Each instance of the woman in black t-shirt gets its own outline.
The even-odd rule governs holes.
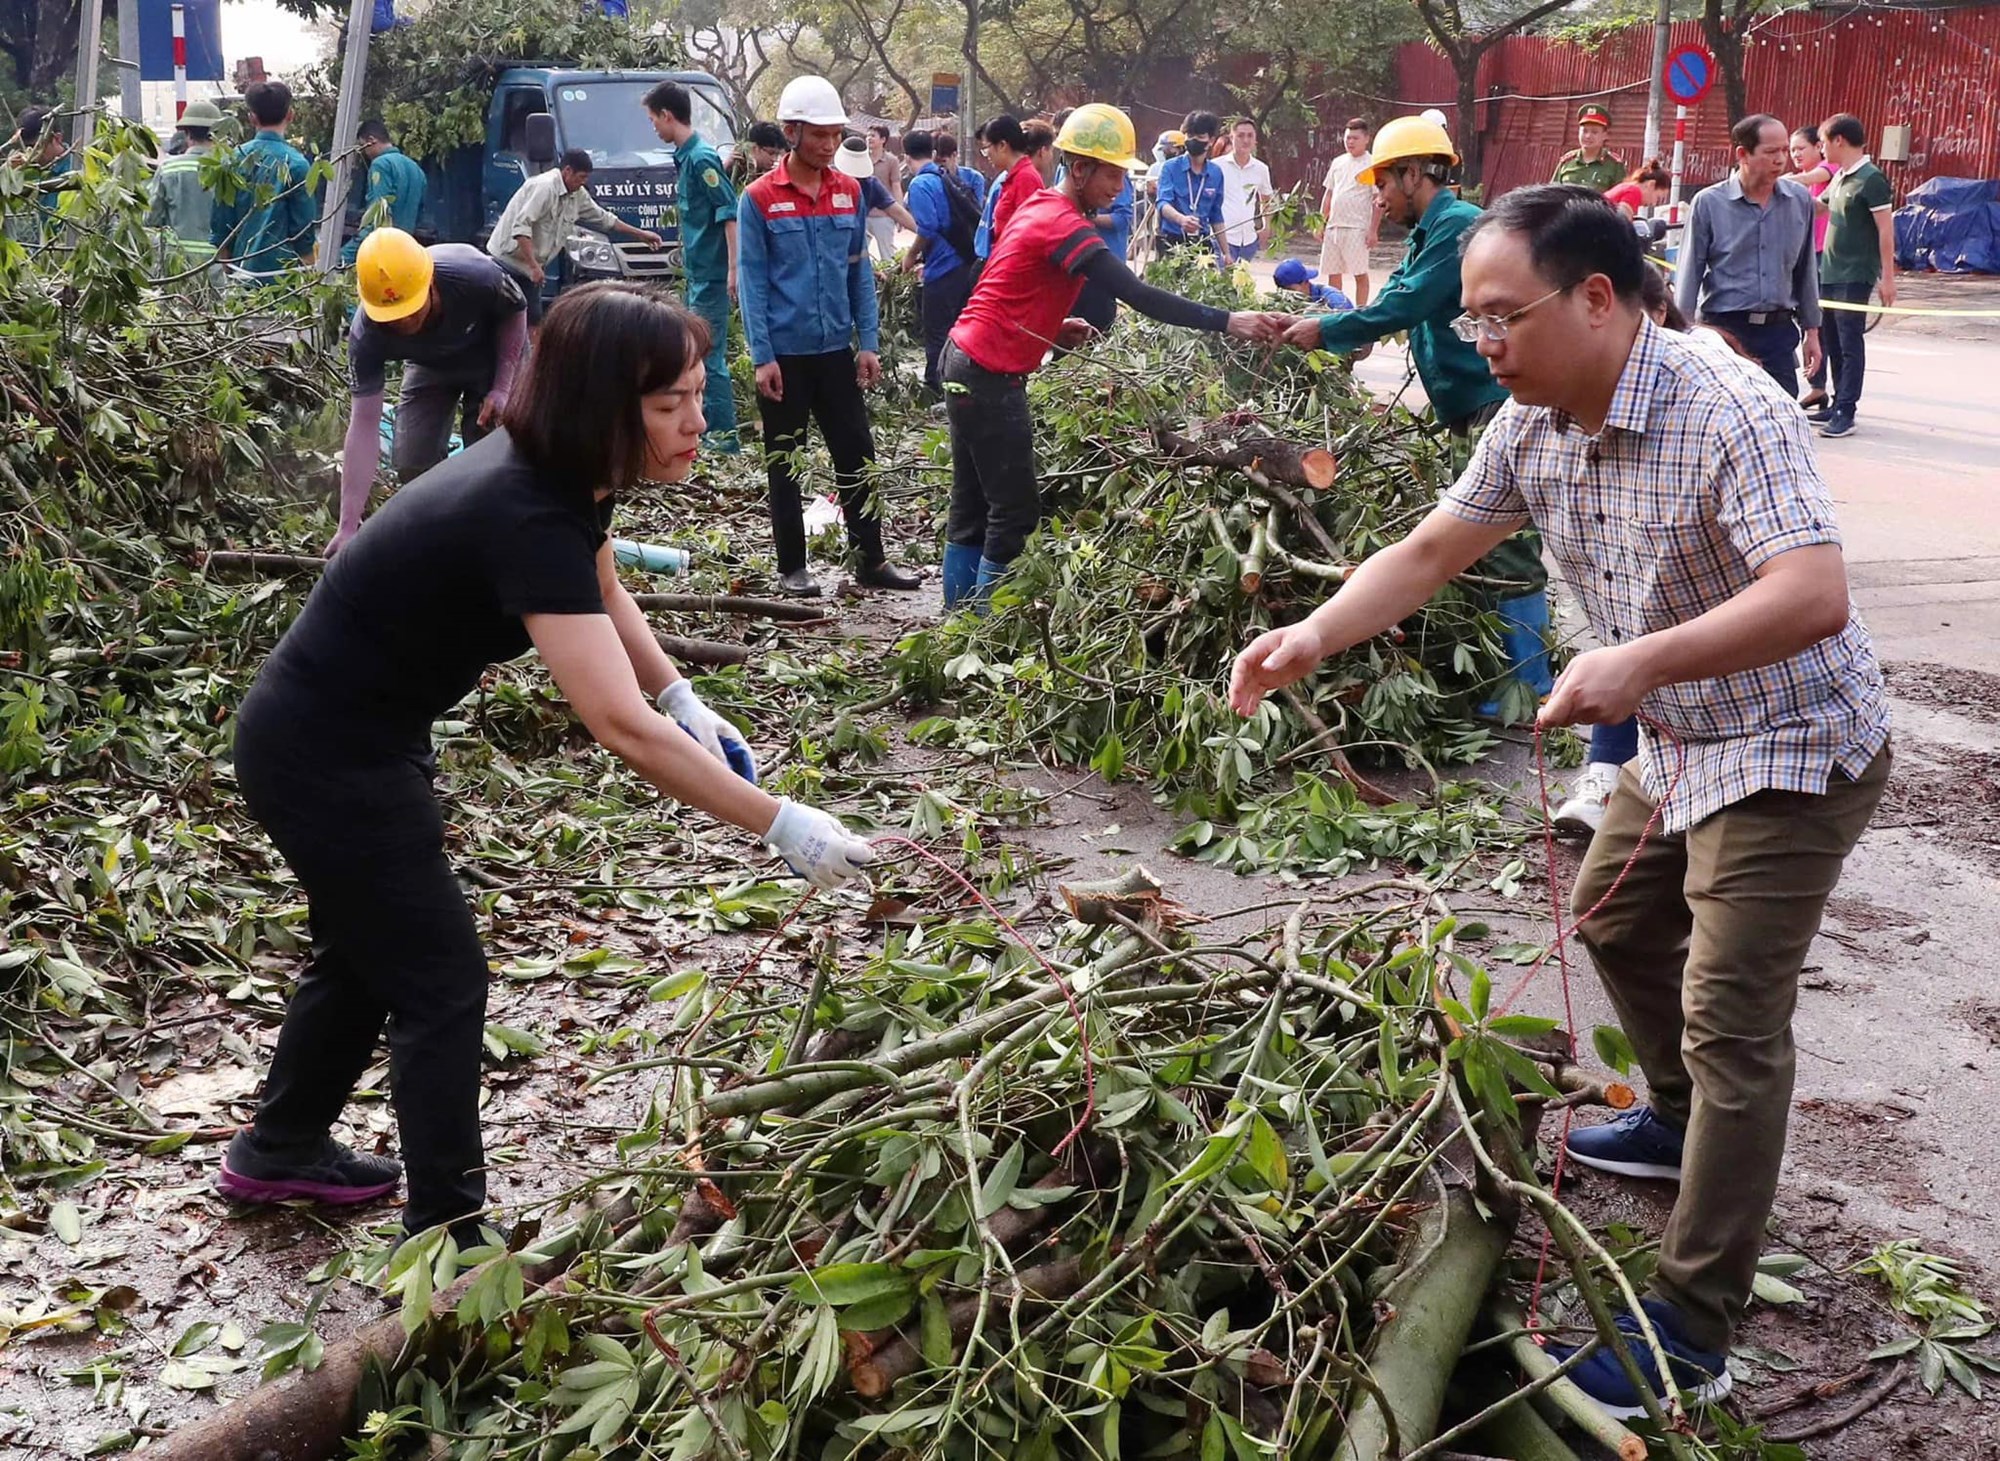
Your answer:
[[[235,772],[249,806],[293,869],[309,900],[315,951],[288,1008],[254,1123],[231,1142],[217,1184],[223,1194],[246,1201],[366,1202],[392,1192],[403,1168],[336,1143],[329,1133],[387,1026],[394,1105],[410,1184],[404,1226],[413,1232],[445,1222],[469,1237],[486,1203],[477,1107],[488,965],[446,851],[428,734],[432,722],[470,691],[490,664],[537,649],[569,703],[596,739],[669,796],[758,835],[800,875],[823,887],[858,877],[871,852],[829,815],[762,792],[741,733],[703,704],[676,670],[616,575],[607,533],[614,493],[648,481],[679,483],[691,470],[701,437],[706,325],[667,297],[630,284],[599,284],[567,292],[550,311],[500,430],[401,489],[342,550],[257,678],[238,715]]]

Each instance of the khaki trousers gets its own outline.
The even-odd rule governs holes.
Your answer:
[[[1796,1067],[1791,1027],[1801,967],[1843,866],[1882,794],[1892,759],[1886,746],[1857,781],[1835,770],[1824,794],[1766,790],[1726,807],[1681,834],[1651,836],[1616,893],[1579,930],[1647,1078],[1655,1113],[1686,1131],[1681,1190],[1662,1241],[1654,1291],[1686,1315],[1688,1337],[1705,1349],[1725,1350],[1748,1300],[1780,1171]],[[1584,861],[1571,900],[1575,916],[1593,907],[1617,879],[1655,806],[1640,788],[1635,762],[1627,765]]]

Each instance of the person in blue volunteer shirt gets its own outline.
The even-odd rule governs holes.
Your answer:
[[[237,189],[226,201],[219,198],[211,214],[211,241],[222,264],[234,263],[256,282],[267,282],[292,265],[313,263],[319,214],[308,184],[310,166],[303,154],[285,140],[284,131],[292,115],[292,92],[281,82],[263,82],[249,88],[244,99],[259,129],[232,159]]]
[[[1331,286],[1315,283],[1318,271],[1293,257],[1281,261],[1274,270],[1273,282],[1278,289],[1294,292],[1334,312],[1350,311],[1355,308],[1354,302],[1343,292]]]
[[[917,168],[907,185],[906,202],[915,221],[918,240],[911,253],[921,261],[921,308],[925,348],[927,388],[941,400],[943,391],[939,368],[944,347],[974,284],[973,230],[965,213],[978,210],[977,197],[960,177],[946,175],[935,160],[935,141],[930,133],[915,129],[904,137],[904,155]]]
[[[759,409],[764,419],[769,498],[780,589],[791,596],[816,597],[822,591],[809,570],[798,473],[810,422],[817,420],[833,465],[860,584],[911,591],[920,579],[888,562],[878,507],[866,479],[874,454],[864,391],[880,381],[878,306],[864,227],[860,185],[834,167],[848,118],[833,84],[819,76],[802,76],[783,88],[777,116],[791,149],[782,161],[743,192],[738,209],[738,299],[755,373]]]
[[[1220,118],[1209,112],[1191,112],[1184,123],[1185,154],[1168,160],[1162,167],[1158,187],[1159,218],[1158,237],[1162,253],[1188,246],[1211,248],[1219,257],[1227,256],[1223,241],[1223,208],[1225,181],[1221,170],[1208,155],[1221,126]]]

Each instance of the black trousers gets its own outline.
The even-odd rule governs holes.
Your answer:
[[[921,308],[926,360],[925,383],[933,395],[942,396],[941,359],[949,334],[968,300],[975,281],[973,269],[961,265],[936,279],[926,279],[921,286]]]
[[[314,949],[289,1003],[252,1128],[257,1149],[277,1159],[316,1152],[387,1032],[392,1093],[407,1181],[406,1226],[413,1231],[480,1213],[487,1189],[477,1107],[489,968],[469,908],[445,854],[443,816],[430,787],[434,768],[427,752],[365,754],[329,744],[305,716],[288,710],[283,686],[259,680],[239,711],[235,751],[237,776],[251,811],[269,834],[307,894]]]
[[[413,363],[404,367],[393,427],[392,462],[404,483],[444,461],[448,454],[455,417],[462,444],[468,447],[488,434],[478,423],[478,415],[494,381],[493,362],[487,361],[481,369],[440,370]]]
[[[965,388],[945,395],[954,474],[945,536],[949,543],[980,547],[984,558],[1002,566],[1016,558],[1041,519],[1041,506],[1033,449],[1033,426],[1026,395],[1027,376],[987,372],[953,343],[946,346],[942,370],[945,382]]]
[[[817,422],[832,460],[850,544],[864,566],[885,560],[879,511],[865,477],[874,457],[866,400],[857,380],[855,354],[851,349],[820,354],[776,357],[782,372],[782,400],[773,401],[759,392],[757,402],[764,429],[770,512],[780,573],[804,568],[808,559],[797,471],[808,443],[809,423]]]
[[[1703,316],[1702,322],[1727,331],[1789,397],[1799,396],[1798,360],[1801,332],[1792,316],[1753,324],[1747,314],[1726,312]]]
[[[1866,366],[1865,332],[1868,316],[1865,312],[1830,308],[1823,315],[1822,345],[1833,388],[1833,410],[1852,414],[1858,404],[1864,382]],[[1867,303],[1875,287],[1868,283],[1824,283],[1821,287],[1822,300],[1852,303]]]

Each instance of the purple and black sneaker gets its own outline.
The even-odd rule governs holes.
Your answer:
[[[317,1152],[302,1160],[272,1158],[257,1151],[250,1129],[237,1134],[223,1157],[215,1188],[224,1196],[240,1202],[269,1203],[308,1201],[331,1205],[353,1205],[376,1200],[392,1192],[401,1180],[402,1165],[391,1157],[358,1153],[328,1137]]]

